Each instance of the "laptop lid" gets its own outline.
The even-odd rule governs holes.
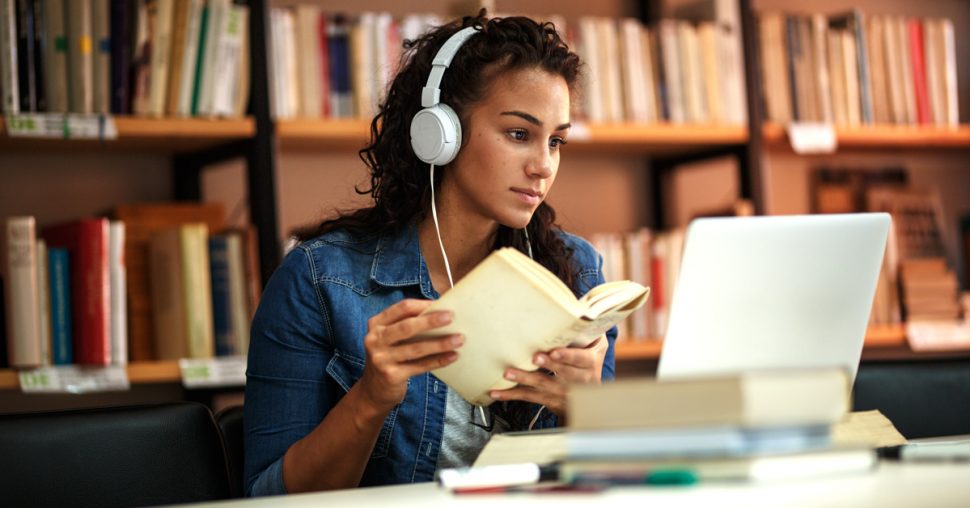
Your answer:
[[[658,367],[658,378],[734,373],[747,370],[844,366],[854,380],[861,354],[890,226],[890,215],[883,213],[697,219],[688,227],[680,271],[670,311],[669,323]]]

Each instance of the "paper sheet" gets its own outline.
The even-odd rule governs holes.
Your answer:
[[[908,443],[906,439],[880,411],[876,410],[855,412],[847,414],[844,420],[832,426],[832,439],[835,444],[844,445],[860,445],[874,447],[896,446]]]

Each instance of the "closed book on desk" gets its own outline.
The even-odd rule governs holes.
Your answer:
[[[600,284],[578,300],[567,286],[548,270],[515,249],[504,248],[495,251],[424,312],[453,311],[453,323],[418,338],[459,333],[466,337],[456,362],[432,372],[473,405],[488,405],[493,401],[488,395],[490,390],[510,388],[516,384],[502,378],[506,368],[513,367],[524,370],[535,370],[532,360],[534,353],[572,345],[587,346],[645,303],[650,289],[628,280]]]
[[[829,424],[839,421],[849,409],[849,385],[846,373],[839,369],[807,369],[801,370],[748,372],[732,375],[661,381],[651,378],[620,380],[610,384],[572,386],[568,396],[569,428],[576,430],[590,430],[705,425],[732,425],[742,427],[763,427],[820,424]]]
[[[621,483],[640,480],[657,471],[685,470],[692,472],[700,481],[752,481],[756,482],[786,480],[867,472],[875,468],[877,461],[876,453],[872,448],[858,447],[834,447],[797,453],[767,454],[749,456],[688,459],[595,460],[585,461],[568,460],[560,463],[560,480],[573,483]]]

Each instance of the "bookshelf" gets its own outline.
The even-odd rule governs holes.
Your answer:
[[[682,154],[747,143],[747,128],[742,126],[722,125],[677,125],[665,123],[653,124],[591,124],[579,123],[573,127],[570,137],[570,147],[585,153],[617,153],[667,155]],[[285,120],[277,123],[277,134],[282,150],[338,151],[343,150],[356,152],[368,139],[369,120],[341,119],[337,120]]]
[[[130,384],[177,383],[181,381],[181,376],[178,361],[156,361],[152,362],[137,362],[129,364],[126,369]],[[19,384],[17,372],[11,369],[0,369],[0,390],[10,390],[19,388]]]
[[[289,157],[344,157],[340,164],[359,164],[355,153],[367,138],[368,120],[297,120],[273,121],[270,117],[266,34],[269,7],[313,2],[335,10],[387,9],[402,12],[415,8],[382,0],[330,4],[313,0],[250,0],[251,72],[251,102],[247,118],[225,120],[116,117],[119,138],[110,142],[74,140],[27,140],[10,138],[0,117],[0,162],[7,153],[30,154],[45,150],[60,153],[155,153],[171,158],[175,200],[202,200],[202,180],[205,167],[233,158],[242,159],[244,181],[241,192],[246,196],[250,217],[259,230],[263,281],[268,278],[279,261],[281,228],[285,231],[289,215],[283,209],[303,197],[276,202],[277,184],[287,177],[278,176],[278,166],[287,166]],[[737,155],[741,162],[741,197],[751,199],[759,213],[767,212],[762,184],[762,157],[768,150],[787,147],[787,136],[782,125],[763,122],[760,68],[753,9],[774,8],[797,10],[800,6],[789,0],[761,1],[739,0],[746,70],[749,125],[745,126],[648,124],[579,124],[570,138],[570,150],[585,157],[625,157],[637,161],[632,165],[658,175],[684,161],[728,153]],[[970,148],[970,125],[965,124],[954,130],[884,126],[837,130],[840,151],[925,151],[942,149],[948,157],[965,157],[962,151]],[[570,15],[640,16],[644,20],[657,20],[665,14],[662,1],[636,2],[616,0],[599,5],[570,2],[560,5],[541,1],[536,8],[552,14],[562,8]],[[151,362],[130,364],[127,372],[132,383],[178,383],[179,377],[177,362]],[[932,358],[908,352],[902,328],[872,329],[866,339],[866,355],[893,350],[903,357]],[[660,342],[622,343],[617,350],[618,361],[658,358]],[[0,369],[0,390],[17,388],[15,371]],[[417,9],[445,11],[443,2],[422,2]],[[896,2],[885,9],[920,11],[921,6],[909,7]],[[644,188],[640,194],[659,203],[659,186],[654,185],[653,196]],[[853,5],[846,0],[825,2],[844,10]],[[498,11],[513,9],[511,2],[498,1]],[[935,15],[947,15],[945,10],[936,5],[928,9]],[[659,222],[657,211],[642,222]],[[949,7],[967,17],[965,6]],[[965,70],[959,79],[964,91],[967,87]],[[315,182],[292,184],[314,189]],[[328,207],[331,203],[321,202],[313,210]],[[959,35],[967,38],[967,31],[961,28]]]
[[[939,149],[970,150],[970,125],[964,124],[955,129],[918,126],[914,127],[890,125],[880,125],[854,128],[836,127],[835,132],[839,149],[911,150],[926,150]],[[782,125],[770,122],[763,125],[762,134],[765,144],[774,147],[788,146],[788,135]]]
[[[7,130],[5,120],[0,117],[0,149],[17,151],[54,150],[68,152],[78,150],[89,150],[170,153],[190,152],[210,149],[231,142],[251,139],[255,134],[255,121],[250,117],[234,119],[172,118],[152,118],[117,116],[113,118],[117,129],[117,139],[108,140],[86,139],[44,139],[11,137]]]
[[[970,357],[970,350],[959,350],[935,352],[913,352],[906,343],[906,333],[904,327],[895,325],[871,326],[867,332],[864,343],[863,360],[904,360]],[[633,340],[618,343],[615,350],[616,360],[620,361],[641,360],[658,360],[662,349],[662,340]]]

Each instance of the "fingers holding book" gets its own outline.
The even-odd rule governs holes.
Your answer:
[[[462,335],[454,334],[419,340],[412,340],[416,336],[451,323],[452,315],[448,312],[421,313],[432,303],[428,301],[409,299],[396,303],[368,320],[368,332],[364,339],[367,360],[361,382],[376,404],[383,406],[394,406],[402,400],[406,391],[408,378],[453,363],[458,357],[456,350],[465,341]]]

